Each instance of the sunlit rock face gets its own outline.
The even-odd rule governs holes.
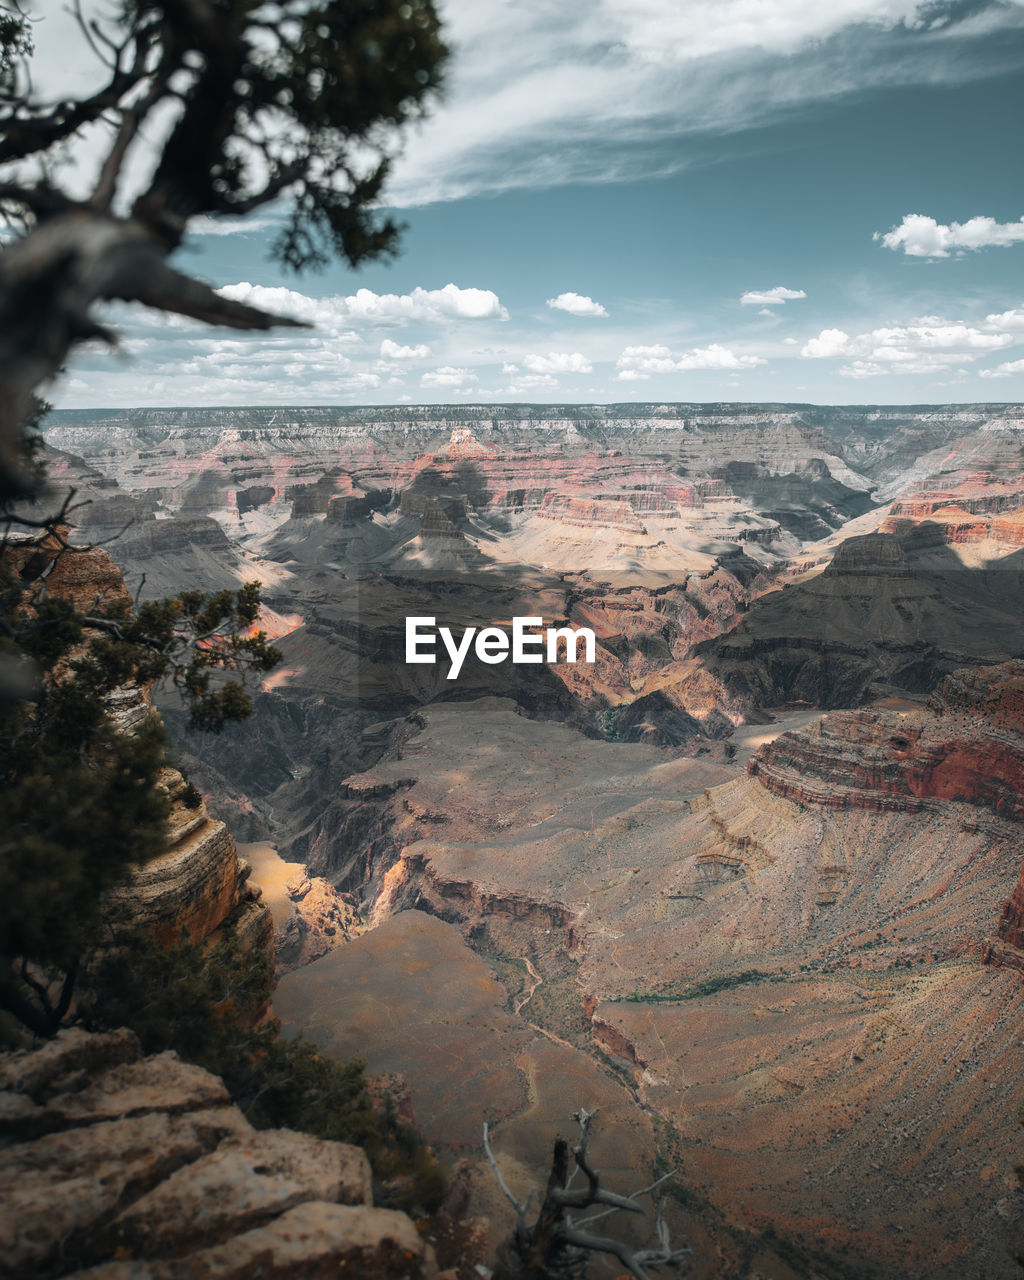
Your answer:
[[[1024,662],[1013,662],[981,670],[959,671],[943,680],[926,706],[915,712],[864,710],[840,712],[823,719],[812,729],[782,735],[764,747],[748,768],[772,792],[808,804],[920,813],[945,800],[975,805],[1012,820],[1024,820]]]
[[[167,946],[179,941],[183,933],[190,941],[200,943],[226,932],[240,939],[248,950],[266,951],[271,947],[272,920],[257,891],[248,884],[250,869],[239,857],[233,838],[224,823],[211,818],[202,799],[190,806],[185,780],[176,770],[164,769],[159,783],[171,801],[166,851],[137,868],[128,887],[115,891],[114,898],[127,909],[133,921],[150,929]]]

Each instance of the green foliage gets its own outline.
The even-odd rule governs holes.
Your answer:
[[[168,949],[137,928],[119,934],[88,974],[89,995],[82,1015],[92,1029],[130,1027],[150,1054],[170,1049],[222,1077],[232,1097],[256,1127],[285,1127],[365,1148],[378,1183],[378,1203],[433,1213],[440,1205],[446,1186],[444,1174],[420,1136],[398,1118],[393,1104],[375,1109],[364,1077],[364,1064],[356,1058],[344,1064],[323,1057],[310,1042],[283,1037],[275,1021],[260,1021],[270,998],[271,978],[267,956],[245,953],[236,942],[222,942],[207,950],[184,939]]]
[[[655,1002],[674,1003],[704,998],[720,992],[755,983],[785,981],[785,975],[756,970],[749,970],[734,974],[721,975],[684,987],[658,992],[642,992],[637,989],[624,998],[629,1001],[642,1003]]]
[[[196,214],[243,213],[283,193],[291,202],[291,219],[273,247],[274,256],[293,270],[323,267],[333,253],[352,264],[395,253],[398,226],[379,214],[380,197],[400,127],[419,115],[440,86],[446,54],[438,18],[430,0],[325,0],[311,6],[307,0],[281,0],[273,12],[252,3],[191,8],[161,0],[128,0],[120,25],[150,46],[155,79],[179,78],[182,110],[164,147],[151,186],[135,207],[144,219],[179,224]]]
[[[598,731],[605,740],[613,742],[618,741],[617,722],[622,708],[609,705],[605,705],[596,711],[595,720]]]
[[[222,670],[268,670],[280,659],[261,631],[248,635],[259,608],[258,586],[207,595],[198,592],[144,606],[134,616],[126,601],[97,602],[84,612],[56,586],[63,558],[76,556],[51,520],[38,537],[0,544],[0,660],[4,672],[34,672],[34,688],[28,697],[0,696],[0,1005],[38,1035],[53,1034],[69,1010],[79,960],[100,935],[108,892],[165,847],[168,800],[156,784],[163,761],[163,727],[154,715],[128,735],[109,715],[109,697],[117,690],[167,679],[181,690],[196,725],[216,731],[250,713],[249,697],[235,680],[218,687],[212,681]]]
[[[218,687],[215,682],[218,672],[241,670],[268,672],[281,661],[281,653],[267,643],[265,632],[252,630],[260,605],[259,583],[251,582],[236,592],[225,590],[214,593],[186,591],[173,598],[144,603],[132,614],[125,602],[119,602],[103,615],[104,635],[93,643],[90,657],[121,670],[122,681],[131,678],[143,682],[163,680],[174,685],[190,710],[190,727],[220,733],[228,722],[245,719],[251,712],[251,700],[241,683],[230,679]]]
[[[191,781],[187,781],[186,785],[181,797],[183,804],[190,810],[198,809],[202,803],[202,795]]]

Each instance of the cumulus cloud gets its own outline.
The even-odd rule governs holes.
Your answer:
[[[655,344],[646,346],[631,346],[624,349],[618,359],[618,380],[623,381],[645,380],[653,374],[689,370],[740,370],[766,363],[761,357],[750,355],[739,355],[730,348],[715,343],[703,348],[694,348],[678,357],[662,344]]]
[[[576,316],[587,317],[607,317],[609,312],[599,303],[587,296],[571,292],[566,292],[547,300],[546,305],[550,308],[563,311]]]
[[[741,305],[757,305],[763,307],[769,307],[777,305],[784,305],[787,301],[806,298],[807,294],[802,290],[794,290],[781,286],[777,286],[767,290],[754,290],[745,292],[740,299]]]
[[[986,324],[998,329],[1024,330],[1024,308],[1016,308],[1001,313],[989,314],[986,318]]]
[[[451,283],[436,291],[417,287],[407,294],[379,294],[364,288],[351,295],[316,299],[282,286],[269,287],[240,282],[217,290],[223,296],[282,314],[290,315],[328,331],[340,324],[399,325],[414,321],[432,323],[462,320],[508,319],[508,312],[493,291],[475,288],[461,288]]]
[[[765,363],[764,359],[751,355],[738,355],[729,348],[716,344],[712,344],[705,348],[695,349],[684,355],[677,363],[678,368],[684,370],[702,369],[707,370],[735,370],[753,367]]]
[[[675,371],[678,367],[676,359],[668,348],[660,344],[627,346],[618,357],[617,364],[621,371],[617,376],[621,380],[635,380],[648,377],[652,374]]]
[[[980,371],[981,378],[1001,378],[1011,376],[1017,374],[1024,373],[1024,359],[1017,360],[1003,363],[994,368]]]
[[[953,366],[971,362],[988,353],[1010,346],[1015,341],[1011,333],[990,331],[960,323],[951,323],[936,317],[925,317],[906,326],[883,327],[852,338],[844,352],[851,362],[838,371],[847,377],[866,378],[888,374],[929,374],[943,371]]]
[[[410,360],[427,358],[431,353],[430,347],[425,344],[418,344],[414,346],[401,345],[386,337],[380,344],[380,356],[385,359],[398,360]]]
[[[823,329],[818,336],[809,340],[801,349],[800,355],[805,358],[825,358],[838,356],[846,350],[849,342],[849,335],[840,329]]]
[[[999,330],[990,324],[1001,317],[990,316],[984,328],[947,320],[941,317],[928,316],[919,318],[904,326],[886,326],[853,336],[839,329],[826,329],[803,345],[800,353],[805,359],[846,357],[848,363],[839,370],[846,377],[865,378],[894,373],[905,374],[935,373],[965,362],[970,363],[987,353],[1005,348],[1015,341],[1012,333]]]
[[[522,365],[533,373],[543,374],[564,373],[586,374],[593,371],[592,363],[580,352],[569,353],[549,352],[545,355],[528,354],[522,358]]]
[[[955,251],[961,252],[995,246],[1005,246],[1024,241],[1024,218],[1016,222],[1000,223],[993,218],[985,216],[976,216],[963,223],[940,224],[933,218],[919,214],[904,215],[902,222],[885,233],[875,232],[874,239],[893,251],[902,250],[907,256],[945,258]]]
[[[476,384],[478,380],[477,376],[468,369],[449,366],[442,366],[436,370],[424,373],[419,381],[421,386],[431,388],[441,388],[460,389]]]

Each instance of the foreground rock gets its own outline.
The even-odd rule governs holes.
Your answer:
[[[286,1130],[255,1131],[214,1076],[169,1052],[145,1058],[130,1031],[97,1035],[70,1029],[39,1050],[8,1055],[0,1061],[0,1275],[15,1280],[78,1274],[122,1280],[191,1280],[195,1277],[246,1278],[353,1276],[373,1280],[425,1280],[438,1274],[428,1250],[408,1216],[372,1207],[369,1163],[360,1149]]]

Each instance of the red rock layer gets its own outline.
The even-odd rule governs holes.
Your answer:
[[[944,681],[926,709],[913,713],[874,710],[840,711],[799,732],[783,734],[764,747],[747,768],[770,791],[801,803],[873,811],[896,810],[914,812],[940,801],[962,802],[992,810],[1002,817],[1024,820],[1024,662],[1016,661],[990,669],[983,675],[969,671],[958,672]]]

